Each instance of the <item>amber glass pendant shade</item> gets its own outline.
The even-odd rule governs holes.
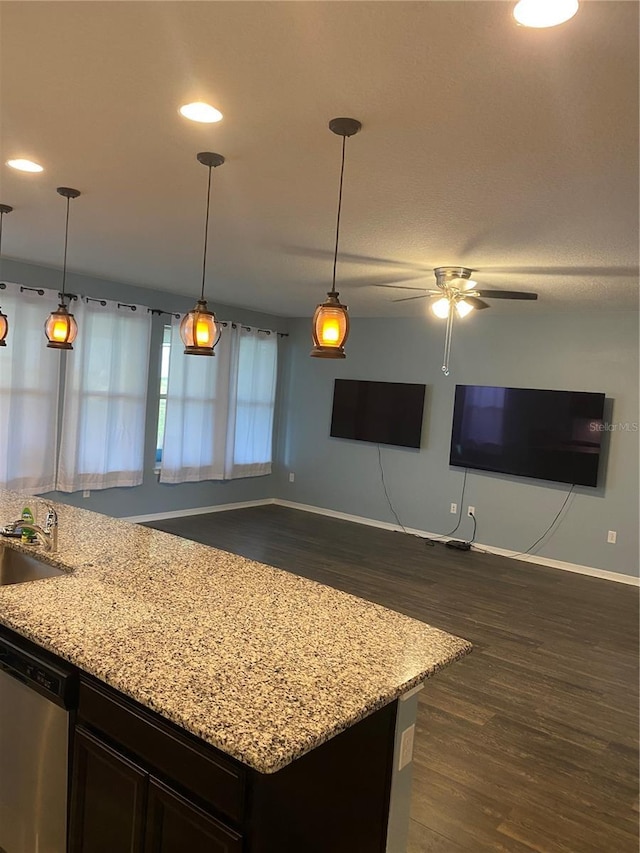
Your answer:
[[[329,293],[326,301],[316,307],[313,319],[312,328],[313,347],[310,353],[311,357],[345,359],[344,347],[349,333],[349,321],[348,308],[339,302],[338,294]]]
[[[77,335],[78,327],[73,315],[69,313],[67,308],[62,302],[56,311],[51,313],[45,324],[45,334],[48,340],[47,347],[57,349],[71,350]]]
[[[218,327],[216,318],[214,313],[208,310],[207,302],[199,299],[195,308],[184,316],[180,325],[180,335],[185,346],[184,354],[214,356],[214,347],[217,342]]]

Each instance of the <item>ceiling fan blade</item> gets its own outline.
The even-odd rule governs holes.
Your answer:
[[[492,307],[488,303],[474,296],[469,296],[465,295],[464,301],[470,304],[474,309],[480,310]]]
[[[476,291],[479,297],[502,299],[527,300],[538,300],[538,294],[533,292],[506,291],[506,290],[484,290]]]
[[[401,302],[425,298],[431,295],[428,293],[423,293],[423,294],[415,296],[406,297],[398,299],[396,299],[390,300],[393,302]]]

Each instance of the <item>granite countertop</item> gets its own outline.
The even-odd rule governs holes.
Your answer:
[[[54,578],[0,587],[0,623],[44,647],[254,769],[272,774],[470,652],[472,644],[404,615],[293,574],[172,535],[63,504],[54,504],[59,516],[58,552],[54,554],[0,536],[0,544],[33,553],[66,572]],[[43,507],[43,500],[0,490],[0,526],[20,516],[23,505]]]

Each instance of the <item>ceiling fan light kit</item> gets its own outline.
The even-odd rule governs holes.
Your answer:
[[[215,355],[214,350],[220,336],[220,332],[215,312],[209,311],[204,295],[205,287],[209,223],[212,169],[221,165],[225,162],[225,158],[219,154],[211,152],[202,152],[197,155],[197,160],[208,168],[208,177],[203,256],[201,286],[201,294],[194,308],[183,317],[179,330],[181,338],[185,346],[184,354],[211,356]]]
[[[471,277],[474,271],[468,267],[448,266],[434,268],[437,290],[426,290],[419,296],[405,297],[395,301],[405,301],[427,297],[432,300],[431,311],[437,318],[447,320],[442,370],[445,376],[449,375],[449,364],[454,318],[464,319],[475,310],[483,310],[491,306],[481,297],[526,300],[537,300],[537,294],[531,292],[476,290],[477,282]]]
[[[51,313],[45,323],[45,335],[48,341],[47,347],[60,350],[72,350],[77,335],[78,329],[74,316],[70,314],[65,303],[67,297],[65,292],[66,278],[70,200],[80,196],[80,191],[69,187],[57,187],[57,193],[66,199],[65,233],[63,267],[62,287],[60,295],[60,303],[57,310]]]
[[[339,294],[336,290],[336,272],[339,243],[340,224],[345,158],[346,138],[359,133],[362,124],[354,118],[335,118],[330,121],[329,128],[333,133],[342,137],[342,152],[333,268],[332,287],[327,296],[327,300],[316,307],[312,323],[312,331],[313,347],[310,353],[311,357],[341,359],[346,357],[344,348],[349,332],[349,324],[348,307],[340,303]]]

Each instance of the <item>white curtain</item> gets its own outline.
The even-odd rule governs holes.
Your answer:
[[[230,479],[271,473],[272,438],[277,366],[277,337],[275,333],[268,333],[231,324],[224,325],[213,357],[184,355],[179,333],[179,320],[173,319],[164,438],[160,481],[167,483]]]
[[[224,472],[229,393],[229,375],[232,337],[230,326],[222,327],[220,340],[213,356],[199,356],[185,355],[179,332],[180,318],[173,318],[172,328],[164,435],[160,482],[171,483],[224,479]]]
[[[0,290],[0,306],[8,317],[9,329],[5,347],[0,347],[0,487],[33,492],[51,491],[55,486],[55,472],[60,352],[47,348],[44,327],[47,316],[58,306],[57,292],[46,289],[42,295],[13,283],[6,283],[6,287]]]
[[[73,352],[67,355],[60,453],[57,488],[64,492],[139,485],[143,478],[145,423],[151,324],[151,316],[145,306],[119,306],[119,303],[82,298],[75,311],[79,329]]]
[[[263,475],[271,473],[274,411],[277,370],[277,333],[239,326],[233,329],[233,356],[230,382],[229,419],[225,475],[227,479]]]

